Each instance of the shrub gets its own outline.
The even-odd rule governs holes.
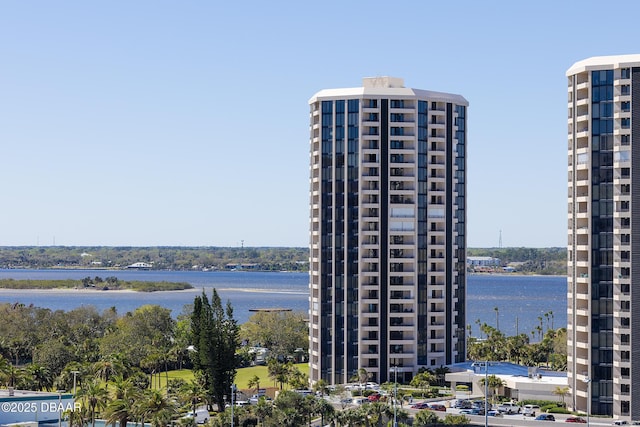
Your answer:
[[[548,408],[546,412],[551,413],[567,414],[571,414],[572,412],[563,407],[557,406],[556,407],[552,407]]]
[[[447,414],[444,419],[444,424],[449,425],[466,425],[470,424],[470,419],[464,415],[459,415]]]
[[[545,405],[540,405],[541,407],[541,412],[545,412],[549,413],[552,412],[559,413],[563,413],[554,411],[559,408],[564,410],[564,407],[560,406],[560,402],[554,402],[552,403],[548,403]]]
[[[526,400],[523,400],[519,403],[526,406],[527,404],[540,406],[542,408],[546,406],[558,406],[559,402],[555,401],[545,400],[537,400],[530,399]]]

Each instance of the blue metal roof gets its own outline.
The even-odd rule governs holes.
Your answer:
[[[530,369],[534,369],[534,372],[543,376],[558,377],[568,377],[566,372],[549,371],[542,368],[532,368],[508,362],[493,362],[489,361],[487,371],[488,375],[506,375],[528,377],[529,375]],[[450,371],[468,370],[472,371],[476,374],[485,374],[485,361],[468,361],[447,366],[452,370]]]

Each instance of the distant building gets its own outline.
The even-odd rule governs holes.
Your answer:
[[[486,375],[494,375],[504,382],[498,393],[508,398],[521,401],[526,400],[562,400],[562,396],[554,396],[554,391],[558,388],[563,388],[567,386],[567,376],[565,372],[548,371],[541,368],[523,366],[507,362],[488,362]],[[483,382],[485,375],[485,362],[466,362],[448,366],[450,372],[445,374],[445,380],[451,383],[451,387],[454,391],[457,385],[465,385],[469,387],[468,396],[459,393],[458,397],[475,397],[484,396]]]
[[[258,269],[260,265],[256,263],[229,263],[225,265],[225,269],[230,270],[254,270]]]
[[[593,415],[605,415],[628,421],[640,419],[640,303],[640,54],[594,57],[577,62],[567,70],[568,106],[568,311],[567,315],[568,379],[572,392],[571,409],[585,412],[589,407]]]
[[[127,266],[126,268],[131,269],[149,269],[153,267],[153,265],[149,263],[141,262],[137,262]]]
[[[466,121],[468,103],[462,96],[405,87],[402,79],[390,77],[364,78],[362,87],[321,90],[310,99],[310,376],[312,383],[322,379],[331,384],[346,383],[362,369],[367,371],[369,380],[382,383],[394,379],[407,383],[422,367],[432,368],[465,360],[466,246]]]
[[[501,266],[501,260],[497,258],[490,257],[484,256],[467,256],[467,265],[472,266],[481,266],[486,267]]]

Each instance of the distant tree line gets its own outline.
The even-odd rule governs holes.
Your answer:
[[[523,273],[547,275],[567,275],[567,249],[558,247],[546,248],[535,248],[511,247],[509,248],[467,248],[467,256],[486,256],[500,259],[502,266],[515,265],[518,272]]]
[[[66,246],[28,247],[0,247],[0,268],[124,268],[137,262],[149,263],[153,270],[222,270],[236,264],[239,268],[253,269],[264,271],[308,271],[309,248],[261,247],[111,247],[80,247]]]

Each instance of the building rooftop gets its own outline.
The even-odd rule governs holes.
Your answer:
[[[528,377],[533,369],[538,374],[545,376],[556,377],[564,377],[566,380],[567,374],[566,372],[549,371],[542,368],[532,368],[508,362],[487,362],[489,363],[487,371],[489,375],[504,375]],[[454,364],[448,366],[452,372],[461,371],[471,371],[477,374],[484,374],[485,372],[484,361],[478,361],[476,362],[470,361]]]
[[[569,76],[586,71],[591,70],[618,68],[623,68],[626,66],[636,66],[640,65],[640,54],[629,54],[623,55],[600,56],[592,57],[576,62],[567,70],[566,75]]]
[[[55,392],[49,392],[26,390],[0,389],[0,399],[6,400],[8,398],[49,398],[54,397],[58,399],[59,393]],[[69,393],[62,392],[63,396],[64,395]]]
[[[404,87],[404,80],[400,78],[385,76],[379,77],[369,77],[363,78],[363,87],[347,88],[325,89],[318,92],[309,100],[310,104],[321,98],[334,98],[338,97],[347,98],[351,97],[356,98],[360,98],[365,96],[382,97],[416,98],[447,102],[455,102],[456,104],[468,106],[468,102],[463,96],[449,93],[409,88]]]

